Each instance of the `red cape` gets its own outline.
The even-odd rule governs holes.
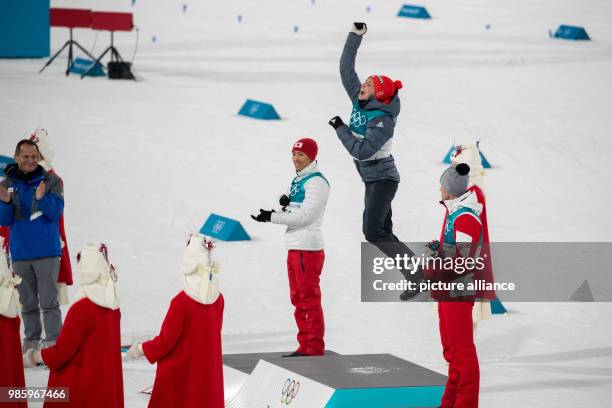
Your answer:
[[[485,266],[482,276],[482,279],[489,283],[494,283],[494,278],[492,264],[492,260],[488,227],[486,199],[483,191],[478,186],[474,185],[467,190],[472,191],[477,195],[477,200],[483,207],[480,217],[482,224],[482,229],[483,237],[481,253],[485,260],[484,262]],[[479,298],[492,300],[496,298],[496,294],[495,291],[484,291],[478,294]]]
[[[57,403],[45,402],[44,407],[123,408],[124,402],[120,331],[120,311],[98,306],[85,297],[73,304],[67,313],[62,330],[55,345],[41,351],[43,360],[50,370],[48,387],[69,387],[69,403]]]
[[[185,292],[181,292],[172,300],[159,335],[151,341],[143,343],[142,347],[146,357],[150,363],[157,363],[157,370],[149,407],[154,408],[178,407],[187,408],[224,408],[224,393],[221,336],[224,302],[222,294],[214,304],[206,305],[199,303],[187,296]]]
[[[0,315],[0,360],[1,364],[0,375],[0,387],[25,387],[24,370],[21,350],[20,327],[20,317],[10,318]],[[27,408],[27,402],[19,402],[17,403],[0,403],[1,408]]]

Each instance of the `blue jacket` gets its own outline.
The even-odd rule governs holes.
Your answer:
[[[10,252],[12,261],[20,261],[61,255],[61,244],[59,230],[59,220],[62,214],[64,205],[62,183],[58,176],[47,172],[40,166],[33,172],[26,175],[19,170],[16,164],[11,164],[5,168],[6,179],[0,183],[11,194],[11,201],[7,204],[0,200],[0,225],[10,227]],[[35,192],[41,181],[45,180],[45,195],[39,200],[35,200]]]

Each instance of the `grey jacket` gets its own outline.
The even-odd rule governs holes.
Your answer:
[[[336,131],[338,137],[354,160],[358,172],[364,182],[372,182],[386,180],[400,181],[400,176],[395,164],[392,154],[392,141],[396,120],[400,110],[400,101],[396,93],[389,104],[385,104],[373,98],[361,105],[362,110],[379,110],[391,115],[378,117],[368,122],[366,132],[364,136],[354,134],[347,125],[340,126]],[[355,33],[349,33],[340,60],[340,73],[343,85],[352,102],[356,101],[360,90],[361,82],[355,70],[355,62],[357,51],[363,38]]]

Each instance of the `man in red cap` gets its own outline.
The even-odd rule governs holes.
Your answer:
[[[338,115],[328,122],[335,130],[339,139],[354,160],[357,170],[365,185],[365,206],[363,214],[363,233],[367,241],[372,243],[389,257],[414,256],[413,252],[393,234],[392,211],[391,205],[396,193],[400,179],[392,154],[392,143],[395,124],[400,111],[400,101],[397,93],[402,87],[402,83],[381,75],[372,75],[362,83],[354,69],[357,52],[367,28],[366,23],[354,23],[345,44],[340,61],[340,72],[343,85],[353,105],[349,125],[345,124]],[[409,270],[399,270],[408,280],[419,279]],[[411,294],[402,294],[403,301],[419,293],[415,291]]]
[[[285,237],[288,251],[287,263],[291,301],[295,308],[294,314],[298,328],[297,338],[299,345],[297,350],[285,357],[324,355],[324,318],[321,303],[321,292],[319,283],[325,257],[322,227],[326,204],[330,190],[329,183],[322,173],[318,171],[316,159],[318,147],[315,141],[309,138],[304,138],[297,141],[292,147],[292,160],[297,174],[286,193],[280,197],[279,202],[283,211],[266,210],[260,209],[260,214],[252,217],[255,221],[287,225]]]

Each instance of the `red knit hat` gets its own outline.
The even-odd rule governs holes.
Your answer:
[[[403,87],[402,82],[398,80],[394,81],[387,76],[379,75],[373,75],[368,78],[371,78],[373,82],[375,91],[374,95],[376,99],[384,103],[389,103],[397,91]]]
[[[292,148],[292,152],[298,151],[303,153],[307,155],[311,160],[315,161],[318,151],[318,147],[316,141],[312,139],[308,138],[303,138],[294,143]]]

